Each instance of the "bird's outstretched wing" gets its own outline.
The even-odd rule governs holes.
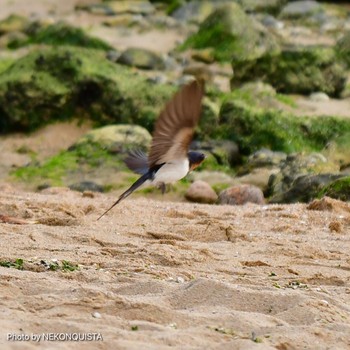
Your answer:
[[[139,150],[134,150],[129,152],[128,156],[124,161],[128,168],[138,174],[143,175],[148,172],[148,158],[146,154],[143,151]]]
[[[199,121],[201,110],[201,103],[204,92],[204,84],[201,82],[194,81],[186,85],[178,92],[174,96],[167,104],[164,109],[160,114],[155,126],[152,142],[148,158],[148,165],[150,169],[157,165],[171,161],[175,159],[183,159],[187,157],[188,149],[193,137],[194,130]]]

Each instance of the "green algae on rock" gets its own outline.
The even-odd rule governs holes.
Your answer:
[[[313,46],[305,47],[290,46],[284,48],[280,53],[272,52],[274,53],[267,52],[256,59],[249,59],[239,62],[232,60],[234,75],[231,81],[232,88],[242,83],[256,79],[260,79],[264,82],[271,84],[278,92],[289,93],[309,94],[316,91],[323,92],[331,96],[339,96],[345,87],[346,79],[346,71],[345,67],[337,57],[334,50],[328,47]]]
[[[164,61],[161,56],[154,52],[150,50],[139,48],[128,48],[121,54],[117,61],[117,63],[123,64],[129,66],[135,67],[141,69],[146,69],[161,70],[165,69],[165,65]]]
[[[13,32],[24,31],[28,25],[29,24],[29,20],[25,17],[15,14],[13,14],[0,21],[0,35],[7,33]]]
[[[129,123],[138,124],[152,130],[154,121],[158,113],[175,89],[171,86],[152,84],[143,77],[120,65],[112,63],[106,59],[103,51],[69,47],[57,47],[33,51],[17,61],[0,74],[0,113],[2,117],[0,123],[0,133],[18,130],[30,130],[55,120],[66,120],[72,117],[89,118],[95,121],[99,125],[111,123]]]
[[[319,198],[326,196],[344,201],[350,201],[350,176],[345,176],[330,183],[321,190],[318,195]]]
[[[38,29],[33,31],[33,33],[29,33],[29,37],[25,40],[19,41],[16,46],[12,43],[12,48],[20,47],[31,44],[41,44],[57,46],[62,45],[77,46],[94,49],[109,50],[113,48],[102,40],[98,38],[92,37],[85,33],[85,31],[80,28],[74,27],[66,23],[62,22],[56,23],[39,27]]]
[[[277,41],[273,35],[255,21],[245,14],[244,10],[237,3],[229,3],[219,7],[210,14],[200,25],[198,32],[189,37],[180,47],[180,51],[191,48],[197,49],[210,48],[214,48],[214,56],[217,61],[227,61],[240,62],[242,61],[256,59],[266,52],[280,51]]]
[[[320,151],[331,141],[337,143],[338,139],[341,140],[341,136],[350,132],[350,121],[348,118],[328,117],[317,118],[307,117],[297,117],[285,112],[274,110],[267,110],[259,107],[255,107],[243,100],[228,99],[222,103],[219,118],[219,125],[213,132],[211,136],[236,141],[242,153],[248,155],[262,148],[266,148],[277,151],[282,151],[287,153],[301,151]]]
[[[102,172],[106,172],[110,174],[122,170],[127,170],[122,161],[122,153],[112,153],[97,143],[91,142],[86,142],[81,144],[77,144],[68,150],[63,151],[56,155],[39,164],[35,162],[27,166],[16,169],[12,172],[12,176],[19,181],[21,181],[37,188],[44,186],[67,186],[73,181],[89,180],[89,174],[92,179],[98,179],[98,173]]]
[[[77,141],[76,145],[82,146],[83,144],[90,143],[98,144],[102,148],[114,153],[121,152],[135,148],[146,150],[151,142],[151,135],[145,128],[135,125],[120,124],[118,125],[110,125],[92,130],[86,134],[79,140]]]

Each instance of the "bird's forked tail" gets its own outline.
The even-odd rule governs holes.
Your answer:
[[[107,210],[96,220],[99,220],[106,214],[115,206],[120,202],[127,197],[143,184],[149,179],[151,178],[151,176],[150,172],[147,172],[147,173],[143,175],[134,183],[130,186],[130,188],[120,195],[120,196],[116,202]]]

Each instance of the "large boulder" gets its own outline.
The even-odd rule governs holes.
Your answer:
[[[280,193],[276,193],[269,201],[271,203],[292,203],[303,202],[307,203],[314,199],[318,197],[321,191],[323,194],[323,189],[327,187],[331,183],[341,178],[344,175],[338,174],[318,174],[316,175],[302,175],[295,178],[292,182],[289,188],[285,191]]]
[[[168,98],[172,95],[174,88],[166,85],[160,85],[149,83],[146,79],[122,66],[109,62],[101,51],[78,48],[59,47],[52,49],[44,49],[32,52],[17,61],[0,74],[0,132],[6,132],[16,130],[29,130],[54,120],[61,120],[73,117],[89,118],[101,125],[109,123],[127,123],[138,124],[145,127],[149,130],[153,129],[154,119]]]
[[[345,87],[347,75],[345,66],[338,58],[333,48],[325,47],[318,47],[314,46],[310,47],[289,46],[278,52],[266,52],[255,59],[250,58],[244,61],[238,62],[234,58],[232,61],[234,75],[231,81],[231,88],[235,87],[243,82],[258,79],[270,84],[279,92],[288,93],[309,94],[316,91],[325,93],[331,96],[339,96]]]
[[[313,153],[309,154],[291,154],[282,162],[280,172],[271,176],[269,182],[268,194],[270,195],[270,202],[275,203],[282,203],[307,202],[316,197],[321,189],[328,184],[344,175],[339,174],[339,166],[335,164],[328,162],[326,158],[320,153]]]
[[[216,60],[238,62],[255,59],[263,55],[264,53],[278,51],[279,47],[274,36],[255,20],[249,17],[239,5],[235,3],[227,3],[215,9],[201,24],[198,31],[192,35],[182,44],[181,49],[193,48],[195,49],[214,48],[213,54]]]

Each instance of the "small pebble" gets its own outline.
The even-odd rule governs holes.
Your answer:
[[[92,315],[94,318],[101,318],[102,317],[100,313],[98,312],[93,312]]]

